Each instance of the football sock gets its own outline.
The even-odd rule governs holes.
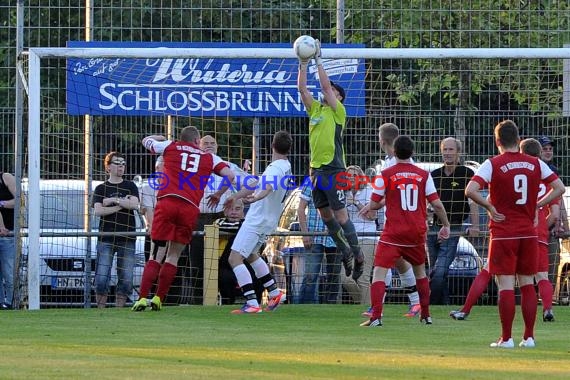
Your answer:
[[[160,263],[154,260],[149,260],[145,265],[142,276],[139,294],[139,298],[146,298],[150,292],[152,286],[158,277],[161,267]]]
[[[259,257],[254,262],[250,263],[251,267],[252,267],[257,278],[260,279],[270,273],[269,268],[267,264],[264,260]]]
[[[344,233],[344,236],[348,242],[354,255],[358,255],[361,252],[358,239],[357,233],[353,223],[349,218],[345,224],[341,224],[342,229]]]
[[[246,303],[251,306],[258,307],[259,307],[259,303],[258,303],[256,295],[255,290],[252,283],[249,283],[242,286],[242,290],[243,294],[246,299]]]
[[[502,337],[503,341],[509,340],[512,336],[512,327],[515,314],[515,295],[514,290],[503,290],[499,292],[498,306],[500,318],[502,329]]]
[[[372,314],[371,319],[381,319],[383,308],[383,302],[385,294],[385,288],[386,290],[385,282],[381,281],[377,281],[372,283],[371,288]]]
[[[538,289],[539,293],[542,303],[543,312],[552,308],[553,298],[553,288],[552,284],[547,278],[538,282]]]
[[[165,262],[162,266],[159,273],[158,278],[158,283],[156,295],[159,297],[162,302],[168,292],[177,272],[177,266],[170,264],[172,263]]]
[[[341,225],[333,218],[329,219],[331,220],[325,221],[323,220],[331,237],[344,256],[349,256],[351,249],[349,243],[346,239],[342,231]]]
[[[521,297],[521,309],[524,323],[525,327],[523,338],[526,339],[529,337],[534,337],[534,327],[536,319],[537,303],[537,299],[535,290],[534,285],[531,284],[520,287]]]
[[[390,269],[388,269],[385,279],[384,278],[385,286],[386,288],[390,288],[392,283],[392,270]]]
[[[469,290],[465,303],[461,309],[461,311],[465,313],[469,313],[474,304],[475,304],[482,294],[487,288],[491,277],[490,273],[484,268],[475,278]]]
[[[411,305],[420,304],[420,299],[419,294],[417,290],[416,283],[416,279],[412,268],[410,268],[405,272],[400,274],[401,284],[403,288],[405,288],[407,294]]]
[[[270,297],[274,297],[278,295],[279,295],[280,291],[275,281],[270,273],[266,274],[266,275],[259,279],[262,283],[264,287],[268,292]]]
[[[235,275],[239,285],[241,287],[243,294],[246,299],[247,303],[252,306],[259,307],[256,297],[252,282],[253,282],[251,275],[245,264],[240,264],[233,268],[233,271]]]
[[[427,277],[416,280],[416,285],[418,290],[420,303],[421,307],[421,318],[424,318],[430,316],[429,306],[430,296],[430,292],[429,281]]]

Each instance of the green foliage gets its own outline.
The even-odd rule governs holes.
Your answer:
[[[570,7],[567,2],[503,0],[498,2],[488,0],[470,1],[467,6],[464,2],[449,0],[365,1],[347,1],[346,8],[351,10],[345,22],[347,33],[353,30],[377,30],[365,37],[360,33],[346,38],[352,42],[364,43],[368,46],[390,48],[460,48],[531,47],[560,47],[570,41]],[[502,103],[489,90],[511,94],[510,109],[528,109],[532,112],[560,116],[562,92],[559,79],[562,69],[560,60],[530,60],[468,60],[415,60],[406,67],[409,63],[373,61],[371,66],[380,68],[378,77],[370,76],[370,83],[381,83],[386,76],[386,91],[393,91],[398,102],[402,105],[412,105],[421,104],[424,109],[440,107],[450,108],[458,106],[464,109],[478,109],[482,97],[492,96],[491,105]],[[465,89],[470,92],[471,102],[468,96],[462,96],[460,89]],[[541,73],[537,75],[524,75],[536,72]],[[552,28],[556,31],[544,33]]]

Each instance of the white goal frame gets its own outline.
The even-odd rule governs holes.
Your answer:
[[[30,48],[26,54],[29,56],[28,87],[28,171],[29,189],[39,189],[40,175],[41,86],[40,76],[41,60],[45,58],[221,58],[296,58],[292,48],[226,48],[222,50],[213,48],[133,48],[129,49],[117,48]],[[342,48],[337,49],[327,49],[323,51],[323,58],[330,59],[356,58],[371,59],[534,59],[538,58],[553,59],[570,59],[570,48],[486,48],[474,49],[468,48],[428,49]],[[40,309],[40,191],[28,191],[28,266],[27,270],[28,308],[32,310]]]

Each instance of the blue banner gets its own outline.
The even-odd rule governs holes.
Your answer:
[[[72,115],[106,115],[139,116],[158,115],[224,117],[307,117],[305,109],[297,89],[298,60],[294,59],[232,59],[226,58],[204,59],[146,59],[102,58],[80,59],[70,58],[67,62],[67,112]],[[342,86],[346,92],[345,104],[348,116],[360,117],[365,115],[365,67],[363,59],[325,59],[323,64],[331,80]],[[68,47],[103,48],[216,48],[222,50],[226,48],[292,48],[291,44],[192,43],[81,42],[81,41],[68,42]],[[308,86],[316,100],[322,98],[315,65],[309,64]],[[364,45],[334,44],[324,44],[322,49],[345,48],[360,48]]]

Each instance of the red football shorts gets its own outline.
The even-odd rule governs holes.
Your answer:
[[[537,272],[548,272],[549,270],[549,246],[548,244],[544,244],[539,242],[538,245],[538,263]]]
[[[493,275],[513,275],[517,274],[526,275],[533,275],[537,273],[538,261],[538,242],[537,238],[519,238],[499,240],[494,240],[491,238],[489,249],[489,272]]]
[[[397,260],[402,257],[413,265],[421,265],[426,263],[426,256],[425,245],[420,245],[412,247],[396,246],[379,241],[376,247],[374,265],[379,267],[390,268],[394,267]]]
[[[188,202],[178,197],[169,196],[160,199],[156,206],[152,225],[151,236],[152,240],[172,241],[184,244],[189,244],[191,240],[192,234],[199,216],[199,208]]]

